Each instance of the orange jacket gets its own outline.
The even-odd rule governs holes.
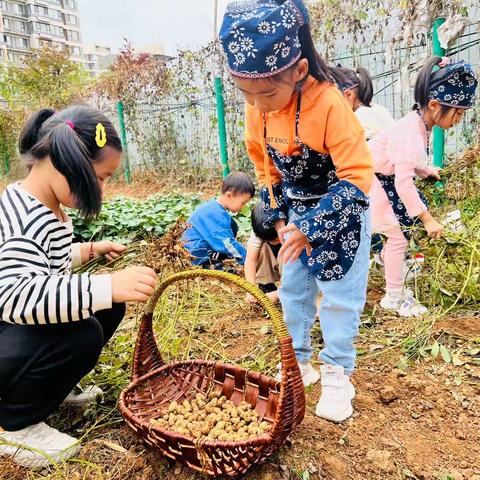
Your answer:
[[[331,156],[339,180],[347,180],[359,188],[363,193],[368,194],[373,177],[373,164],[364,134],[364,130],[339,90],[334,85],[324,82],[320,83],[309,75],[303,87],[299,127],[299,140],[314,150]],[[246,108],[245,137],[246,145],[249,156],[254,165],[259,183],[270,188],[272,184],[281,183],[280,174],[267,154],[264,139],[263,113],[247,103]],[[266,113],[267,143],[283,154],[291,155],[299,153],[300,147],[294,144],[295,136],[295,116],[297,103],[295,95],[290,104],[284,110]]]

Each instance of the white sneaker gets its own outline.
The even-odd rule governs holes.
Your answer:
[[[380,305],[383,309],[393,311],[402,317],[418,317],[428,312],[428,309],[417,301],[414,296],[412,291],[409,289],[405,289],[400,296],[393,295],[387,291],[385,295],[380,302]]]
[[[55,463],[63,461],[73,456],[78,450],[80,446],[78,440],[70,436],[50,427],[44,423],[39,423],[14,432],[0,431],[0,456],[10,456],[14,462],[24,467],[31,468],[43,468]]]
[[[316,383],[320,378],[319,372],[314,369],[310,362],[298,362],[299,367],[304,387],[307,387]],[[279,381],[281,380],[281,364],[278,366],[279,370],[275,378]]]
[[[78,406],[96,402],[97,398],[102,397],[104,392],[98,387],[93,385],[94,386],[89,386],[77,393],[75,388],[66,398],[63,403]]]
[[[320,378],[320,373],[314,369],[310,362],[298,362],[303,383],[305,387],[306,387],[316,384]]]
[[[341,422],[350,417],[353,413],[352,400],[355,395],[355,390],[348,376],[344,374],[344,370],[342,366],[338,366],[326,364],[321,367],[321,374],[322,394],[317,404],[315,413],[318,417],[335,422]]]

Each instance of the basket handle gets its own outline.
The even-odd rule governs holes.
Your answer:
[[[145,310],[142,317],[134,354],[132,374],[132,381],[151,371],[164,365],[164,362],[156,344],[153,332],[152,325],[153,313],[157,304],[163,293],[168,287],[174,283],[182,280],[199,278],[206,279],[218,279],[238,286],[255,297],[268,314],[272,322],[275,335],[279,341],[290,339],[289,333],[283,319],[282,315],[267,296],[255,285],[236,275],[221,271],[196,269],[177,273],[169,276],[159,284],[147,303]]]

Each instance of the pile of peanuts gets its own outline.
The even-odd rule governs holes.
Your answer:
[[[242,400],[238,406],[225,397],[211,391],[208,396],[198,393],[192,401],[186,400],[181,403],[173,402],[169,405],[168,409],[161,418],[151,420],[154,424],[171,431],[200,440],[240,441],[255,438],[269,432],[272,425],[266,421],[260,421],[258,412],[248,403]]]

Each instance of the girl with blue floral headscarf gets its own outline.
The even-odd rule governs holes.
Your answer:
[[[423,223],[429,237],[438,238],[442,235],[443,227],[430,213],[425,199],[414,183],[415,176],[425,179],[429,177],[439,180],[439,169],[428,165],[429,141],[430,132],[435,125],[447,129],[458,123],[462,118],[465,110],[473,106],[477,81],[471,66],[463,62],[450,64],[446,58],[434,57],[421,70],[416,81],[414,110],[401,119],[393,126],[374,137],[369,143],[374,161],[376,176],[373,183],[371,193],[373,230],[388,236],[381,254],[385,265],[386,293],[380,303],[381,307],[394,312],[403,317],[413,317],[425,314],[428,310],[416,300],[411,290],[405,288],[404,261],[407,250],[412,228],[419,221]],[[439,64],[441,69],[432,71]]]
[[[280,254],[284,263],[280,298],[304,384],[309,385],[319,380],[320,375],[310,363],[313,352],[310,335],[317,313],[317,299],[320,292],[324,294],[319,313],[325,347],[320,354],[322,393],[316,408],[316,415],[332,421],[343,421],[353,413],[352,400],[356,392],[350,380],[355,364],[354,342],[365,301],[369,259],[370,235],[368,194],[373,176],[373,167],[362,127],[335,84],[340,82],[316,52],[310,32],[308,13],[302,0],[249,0],[233,2],[227,8],[220,35],[229,70],[246,100],[246,146],[262,188],[261,193],[267,223],[274,224],[282,243]]]

